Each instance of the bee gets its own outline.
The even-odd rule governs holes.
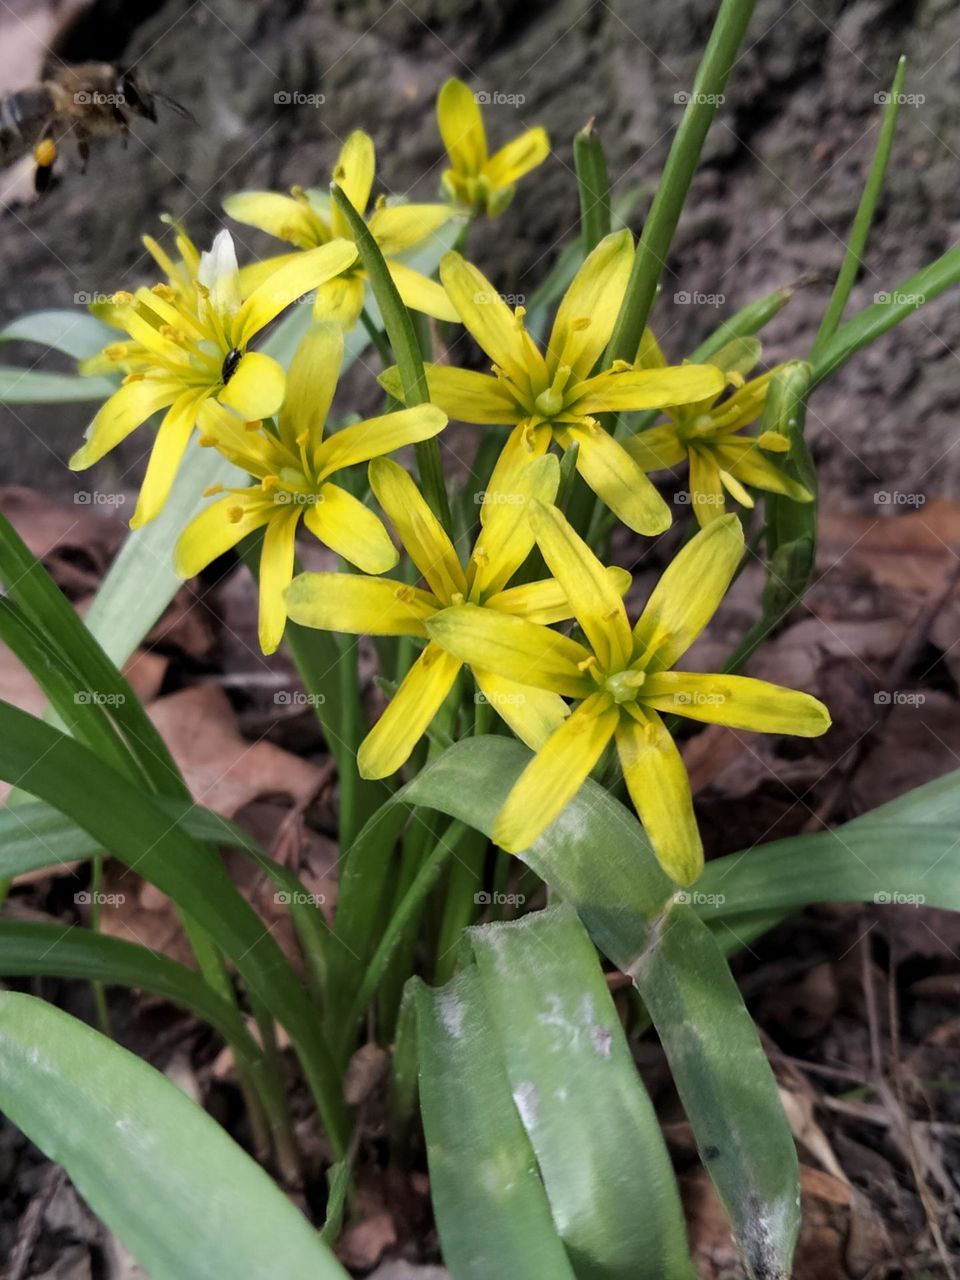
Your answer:
[[[110,63],[88,63],[61,66],[39,83],[20,89],[0,98],[0,167],[5,168],[31,153],[36,164],[34,183],[38,196],[50,188],[60,141],[71,136],[76,144],[84,172],[88,161],[91,136],[120,135],[126,139],[131,118],[136,115],[156,124],[158,102],[185,116],[191,114],[167,96],[148,89],[141,75]]]

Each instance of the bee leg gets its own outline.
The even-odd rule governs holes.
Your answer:
[[[33,156],[36,166],[34,174],[34,189],[37,196],[45,194],[50,188],[52,184],[54,167],[57,156],[57,147],[51,138],[42,139],[34,149]]]

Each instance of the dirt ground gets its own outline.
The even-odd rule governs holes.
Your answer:
[[[153,84],[192,110],[195,126],[167,113],[156,128],[139,123],[128,147],[97,145],[86,175],[69,155],[60,186],[39,205],[13,201],[0,216],[0,319],[151,279],[138,239],[170,211],[203,243],[219,224],[219,200],[236,189],[322,183],[347,132],[363,126],[377,139],[380,189],[432,197],[441,166],[431,102],[451,73],[504,100],[488,108],[499,138],[533,122],[547,125],[556,150],[501,222],[477,234],[475,258],[505,292],[530,294],[578,223],[570,137],[595,115],[618,193],[639,185],[638,228],[713,16],[709,0],[324,2],[305,0],[103,0],[74,15],[26,0],[0,7],[0,85],[26,82],[46,40],[60,57],[141,60]],[[955,291],[934,303],[816,392],[809,424],[821,482],[821,541],[816,584],[800,613],[752,663],[750,672],[815,692],[829,704],[836,726],[821,743],[801,745],[707,729],[684,744],[709,855],[718,855],[852,816],[960,765],[957,570],[960,540],[959,309]],[[678,359],[736,307],[785,283],[804,282],[768,331],[770,361],[808,353],[871,157],[883,94],[902,51],[911,64],[888,184],[852,307],[867,303],[953,244],[960,221],[960,11],[946,0],[912,3],[761,0],[677,236],[654,321],[667,352]],[[775,1067],[802,1158],[805,1220],[797,1280],[956,1276],[960,1267],[960,1079],[958,1073],[959,918],[918,905],[811,909],[741,951],[733,965]],[[244,822],[333,898],[335,794],[326,751],[308,714],[277,714],[273,693],[293,680],[284,658],[253,664],[254,610],[250,585],[236,572],[212,589],[185,587],[137,659],[139,689],[196,787],[212,766],[228,780],[215,806]],[[0,506],[82,609],[124,536],[118,516],[74,506],[69,491],[92,484],[63,467],[88,417],[84,408],[1,407]],[[0,1257],[8,1257],[8,1280],[134,1279],[138,1273],[51,1167],[8,1126],[0,1130]],[[422,1174],[399,1191],[383,1182],[373,1134],[366,1145],[365,1219],[342,1248],[354,1271],[387,1280],[438,1280]],[[244,1141],[237,1090],[209,1033],[158,1002],[117,997],[112,1008],[120,1038],[191,1089]],[[703,1280],[743,1276],[655,1043],[640,1037],[634,1046],[682,1177],[692,1245]],[[181,944],[168,906],[142,884],[107,920],[107,927],[176,955]],[[754,618],[761,574],[747,570],[692,659],[706,669],[725,655]],[[77,877],[40,878],[13,891],[10,907],[24,918],[77,919]],[[106,491],[135,488],[143,441],[104,462],[93,483]],[[642,600],[670,538],[645,558],[630,540],[616,546]],[[0,655],[0,695],[35,711],[42,705],[17,664]],[[75,985],[45,982],[35,988],[87,1017],[89,994]],[[268,251],[267,238],[233,227],[251,256]],[[36,359],[35,349],[8,347],[2,361]],[[717,303],[694,307],[677,295],[700,293]],[[263,885],[244,884],[261,910]],[[282,101],[323,95],[319,107]]]

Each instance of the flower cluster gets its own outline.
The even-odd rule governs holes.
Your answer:
[[[539,344],[522,305],[513,307],[462,253],[472,218],[501,215],[521,178],[550,155],[545,131],[531,129],[490,156],[479,106],[466,85],[451,79],[440,92],[437,118],[450,161],[437,204],[371,199],[375,175],[373,142],[359,130],[347,138],[332,174],[339,196],[311,189],[239,193],[225,202],[226,213],[295,247],[291,252],[240,268],[227,230],[204,253],[176,226],[176,260],[151,239],[144,241],[165,279],[114,299],[97,313],[127,335],[84,364],[88,372],[121,374],[120,386],[97,414],[71,466],[88,467],[155,414],[162,413],[133,522],[141,526],[161,511],[193,433],[242,472],[247,482],[208,491],[215,499],[183,529],[175,553],[178,572],[190,577],[251,535],[259,535],[260,640],[265,653],[278,648],[288,617],[308,627],[407,639],[418,652],[358,754],[362,775],[380,779],[401,769],[467,671],[477,692],[534,754],[503,806],[493,835],[504,849],[519,852],[543,836],[614,742],[625,785],[663,867],[682,884],[695,879],[703,861],[686,772],[663,713],[772,733],[819,734],[830,724],[825,708],[811,696],[746,678],[673,670],[719,604],[745,553],[740,523],[724,511],[724,493],[750,508],[752,487],[807,502],[811,495],[766,455],[785,452],[789,441],[777,432],[747,433],[763,410],[770,374],[743,382],[760,355],[755,340],[739,340],[704,362],[669,365],[649,331],[632,361],[603,360],[628,289],[636,247],[629,229],[611,232],[587,255],[561,300],[548,336]],[[328,423],[344,356],[344,336],[361,320],[386,348],[367,303],[371,243],[404,305],[442,323],[440,351],[461,323],[491,364],[487,372],[435,360],[424,366],[429,402],[415,404],[398,366],[383,369],[388,412],[331,430]],[[671,511],[648,475],[687,460],[698,531],[675,557],[632,628],[623,602],[631,575],[603,564],[563,512],[570,492],[600,503],[636,534],[659,535],[671,525]],[[509,430],[491,461],[476,527],[449,528],[393,453],[438,437],[450,421]],[[288,368],[252,345],[265,328],[300,298],[312,301],[305,332]],[[360,572],[296,573],[295,538],[302,529]],[[458,239],[439,260],[438,277],[407,260],[452,228]],[[662,410],[665,424],[624,438],[632,413]],[[397,540],[412,573],[400,572]],[[343,216],[342,197],[358,218]]]

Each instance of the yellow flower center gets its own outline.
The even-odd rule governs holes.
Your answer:
[[[617,704],[621,704],[635,701],[638,693],[645,681],[645,672],[634,670],[625,670],[613,674],[606,677],[603,686],[613,697]]]

